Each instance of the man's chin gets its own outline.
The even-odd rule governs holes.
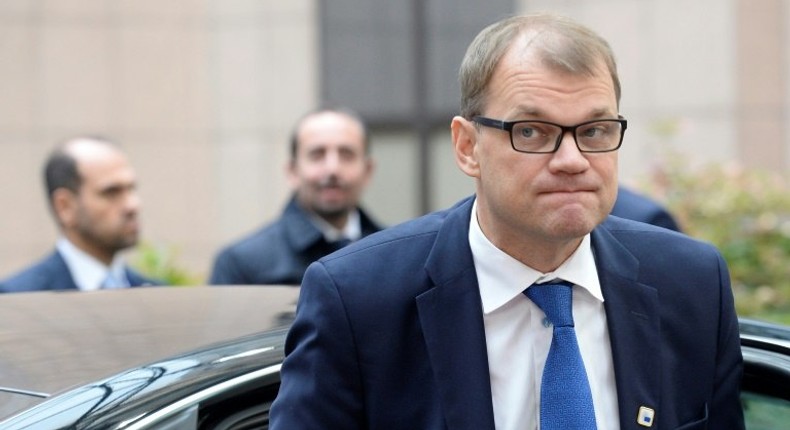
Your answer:
[[[323,205],[319,207],[314,208],[315,213],[325,219],[332,219],[346,216],[350,212],[351,208],[347,205],[343,204],[336,205]]]
[[[591,232],[601,221],[590,213],[573,213],[558,219],[557,219],[553,227],[554,232],[558,237],[571,238],[580,238]]]
[[[133,237],[120,238],[114,243],[114,247],[117,252],[131,248],[137,246],[139,242],[138,238],[136,235]]]

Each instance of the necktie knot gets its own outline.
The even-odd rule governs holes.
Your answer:
[[[111,273],[109,272],[99,288],[106,289],[110,289],[121,288],[125,285]]]
[[[572,287],[570,283],[565,281],[540,284],[534,284],[527,288],[525,292],[528,298],[536,304],[545,314],[555,327],[573,327],[574,323],[572,313]]]
[[[337,240],[329,242],[330,247],[334,250],[338,250],[348,245],[352,242],[350,239],[346,238],[342,238]]]

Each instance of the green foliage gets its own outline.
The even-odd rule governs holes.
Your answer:
[[[178,266],[176,262],[178,254],[174,247],[157,247],[147,243],[143,243],[137,247],[134,257],[131,263],[133,267],[145,276],[160,280],[167,285],[174,286],[181,286],[196,285],[200,284],[200,278],[197,276]]]
[[[786,180],[779,175],[757,170],[746,169],[734,164],[715,164],[693,167],[676,156],[666,163],[646,188],[649,194],[666,204],[687,234],[711,242],[720,249],[729,267],[739,315],[790,323],[790,189]]]

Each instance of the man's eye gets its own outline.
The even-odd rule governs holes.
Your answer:
[[[353,150],[344,148],[339,151],[339,154],[340,158],[346,161],[351,161],[357,158],[357,154],[358,153]]]
[[[310,160],[315,161],[321,160],[324,156],[324,152],[322,151],[312,151],[307,154],[307,158]]]
[[[598,133],[599,130],[595,128],[590,128],[583,130],[582,134],[586,137],[595,137]]]
[[[585,137],[594,138],[599,138],[604,137],[611,133],[610,127],[608,127],[605,125],[595,125],[590,127],[583,130],[581,134]]]
[[[521,137],[527,138],[531,138],[536,136],[537,134],[537,130],[533,128],[529,127],[525,127],[520,130],[520,133]]]

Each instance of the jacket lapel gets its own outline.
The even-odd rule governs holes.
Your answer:
[[[426,270],[435,286],[416,298],[419,315],[431,364],[435,374],[448,429],[494,429],[494,421],[482,309],[476,274],[468,240],[468,228],[472,202],[471,198],[450,211],[438,234],[434,247],[426,263]],[[644,429],[636,421],[641,406],[657,410],[660,406],[661,377],[659,300],[656,288],[636,282],[640,262],[604,227],[597,227],[592,234],[592,243],[604,298],[615,372],[621,429]]]
[[[420,322],[422,327],[431,366],[434,372],[448,430],[474,429],[481,430],[495,429],[481,301],[472,257],[468,242],[468,227],[472,204],[471,198],[450,211],[437,236],[435,244],[426,263],[426,270],[435,286],[416,298]]]
[[[56,251],[44,262],[44,267],[46,267],[47,279],[44,284],[46,289],[57,290],[77,290],[78,288],[68,267],[60,252]]]
[[[621,429],[645,429],[637,424],[637,416],[642,406],[658,411],[660,406],[661,379],[660,322],[658,291],[654,288],[636,281],[639,269],[639,262],[606,228],[600,227],[592,232],[592,243],[602,289],[611,343],[618,399],[620,423]]]

